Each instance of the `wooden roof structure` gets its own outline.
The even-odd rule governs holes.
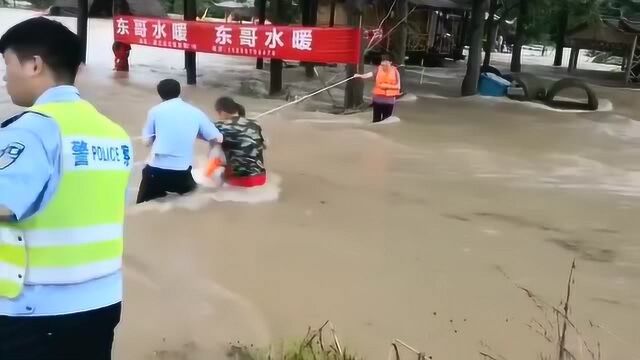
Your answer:
[[[607,52],[616,52],[626,54],[625,59],[626,68],[625,81],[627,82],[640,80],[640,50],[638,46],[638,37],[640,34],[640,21],[634,21],[622,18],[602,18],[598,21],[590,24],[584,24],[568,32],[565,40],[565,44],[572,48],[568,69],[569,73],[577,68],[579,49],[586,49]]]
[[[602,19],[597,22],[589,24],[584,24],[579,26],[568,32],[565,43],[570,47],[574,48],[595,50],[602,51],[617,51],[630,49],[634,42],[636,35],[625,31],[620,28],[617,20],[609,19]]]
[[[622,18],[618,20],[618,27],[622,30],[629,33],[640,34],[640,17],[635,17],[631,18]]]

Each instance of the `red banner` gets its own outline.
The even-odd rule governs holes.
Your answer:
[[[359,29],[349,28],[332,28],[239,24],[186,21],[167,19],[144,18],[127,16],[115,16],[114,21],[114,40],[123,43],[228,55],[271,58],[321,63],[358,63],[361,37]]]

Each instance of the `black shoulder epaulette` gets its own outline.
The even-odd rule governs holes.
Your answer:
[[[28,113],[32,113],[40,115],[44,117],[48,117],[48,116],[38,112],[32,111],[25,111],[10,118],[6,120],[1,123],[0,128],[4,128],[12,124],[18,120],[23,116]]]

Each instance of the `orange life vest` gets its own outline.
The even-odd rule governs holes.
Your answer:
[[[380,96],[396,97],[400,95],[400,77],[397,68],[393,66],[387,71],[383,70],[382,66],[378,67],[375,83],[375,87],[373,89],[373,94]]]

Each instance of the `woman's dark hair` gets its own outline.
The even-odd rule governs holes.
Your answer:
[[[245,117],[246,115],[245,109],[243,105],[237,103],[230,97],[221,97],[216,100],[214,107],[216,111],[223,112],[230,114],[237,114],[241,117]]]
[[[385,53],[381,55],[381,62],[384,61],[392,61],[390,54],[386,53]]]

